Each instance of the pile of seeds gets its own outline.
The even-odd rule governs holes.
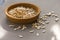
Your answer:
[[[47,32],[46,31],[46,26],[45,25],[50,23],[51,22],[47,19],[51,17],[53,17],[51,18],[55,17],[54,21],[57,22],[59,21],[59,19],[58,15],[55,14],[54,11],[50,11],[52,12],[49,12],[46,14],[37,19],[37,22],[31,24],[33,29],[34,28],[35,28],[38,30],[43,29],[42,32],[43,33]],[[9,25],[10,27],[14,27],[14,30],[18,30],[18,29],[22,30],[22,31],[26,29],[28,27],[25,25],[19,26],[15,28],[15,26],[13,25]],[[31,30],[28,32],[32,33],[35,31],[33,30],[35,29]],[[20,38],[24,37],[22,36],[24,35],[19,35]],[[39,36],[39,33],[36,33],[36,36]]]
[[[9,13],[11,15],[14,17],[19,18],[29,18],[35,16],[36,14],[35,10],[32,8],[28,8],[21,6],[22,7],[17,7],[13,9],[10,10]]]

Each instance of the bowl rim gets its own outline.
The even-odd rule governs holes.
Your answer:
[[[24,2],[20,3],[15,3],[9,6],[5,9],[5,14],[11,18],[16,19],[30,19],[35,17],[39,15],[41,11],[41,9],[37,6],[35,4],[29,3],[24,3],[26,2],[22,3]],[[8,8],[9,8],[14,5],[16,5],[17,4],[29,4],[34,6],[38,8],[38,13],[37,11],[38,14],[32,17],[28,18],[16,18],[12,16],[9,14],[8,13]]]

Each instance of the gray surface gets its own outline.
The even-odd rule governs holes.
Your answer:
[[[0,5],[0,30],[1,30],[0,33],[0,40],[52,40],[52,37],[54,39],[55,37],[55,40],[60,40],[56,38],[58,38],[56,35],[55,36],[53,32],[51,32],[51,29],[53,25],[58,24],[56,25],[60,24],[60,20],[58,23],[55,23],[53,20],[55,19],[51,18],[50,17],[50,22],[51,20],[50,24],[46,25],[47,32],[46,33],[42,33],[42,30],[35,30],[34,33],[29,33],[29,30],[31,29],[27,29],[22,32],[20,30],[16,31],[13,31],[12,28],[9,28],[8,25],[9,22],[7,21],[4,13],[4,9],[8,6],[14,3],[21,2],[25,2],[32,3],[40,7],[42,12],[41,11],[41,15],[50,11],[54,10],[57,15],[58,13],[59,19],[60,17],[60,0],[7,0],[3,3],[5,4]],[[20,34],[24,36],[25,37],[21,38],[17,37],[17,35],[19,35]],[[40,34],[40,36],[38,38],[36,35],[37,32],[41,33]],[[59,36],[60,33],[58,31],[58,34],[60,39],[60,34]],[[59,27],[59,26],[58,25],[58,27]],[[3,29],[1,29],[1,28],[2,28]],[[2,34],[2,32],[3,32],[3,33]]]

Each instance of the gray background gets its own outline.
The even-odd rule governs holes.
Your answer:
[[[58,13],[59,19],[60,17],[60,0],[5,0],[5,2],[1,5],[0,6],[0,27],[3,28],[4,31],[5,29],[6,33],[1,39],[0,37],[0,40],[51,40],[52,37],[55,36],[50,30],[52,26],[52,25],[56,24],[60,24],[60,20],[58,23],[55,23],[53,18],[49,18],[50,22],[51,20],[50,24],[46,25],[45,24],[47,32],[46,33],[42,33],[42,30],[38,30],[34,29],[35,30],[34,33],[29,33],[29,30],[32,30],[30,28],[23,31],[23,32],[19,30],[17,31],[13,31],[12,28],[9,28],[8,25],[9,22],[6,20],[6,17],[4,13],[4,9],[8,6],[15,3],[22,2],[26,2],[34,4],[40,7],[42,12],[41,11],[41,15],[51,11],[54,10],[57,15]],[[17,37],[17,35],[19,35],[20,34],[24,36],[25,37],[21,38]],[[36,35],[37,32],[41,34],[40,35],[38,38]],[[57,40],[56,38],[55,40]],[[0,28],[0,30],[1,30],[1,29]]]

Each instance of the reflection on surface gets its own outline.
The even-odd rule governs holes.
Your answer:
[[[60,29],[59,24],[56,24],[52,26],[51,30],[55,36],[56,38],[56,40],[60,40]],[[54,38],[53,40],[55,40]]]
[[[4,37],[7,31],[4,30],[0,24],[0,39]]]
[[[55,36],[54,35],[51,39],[51,40],[55,40]]]

